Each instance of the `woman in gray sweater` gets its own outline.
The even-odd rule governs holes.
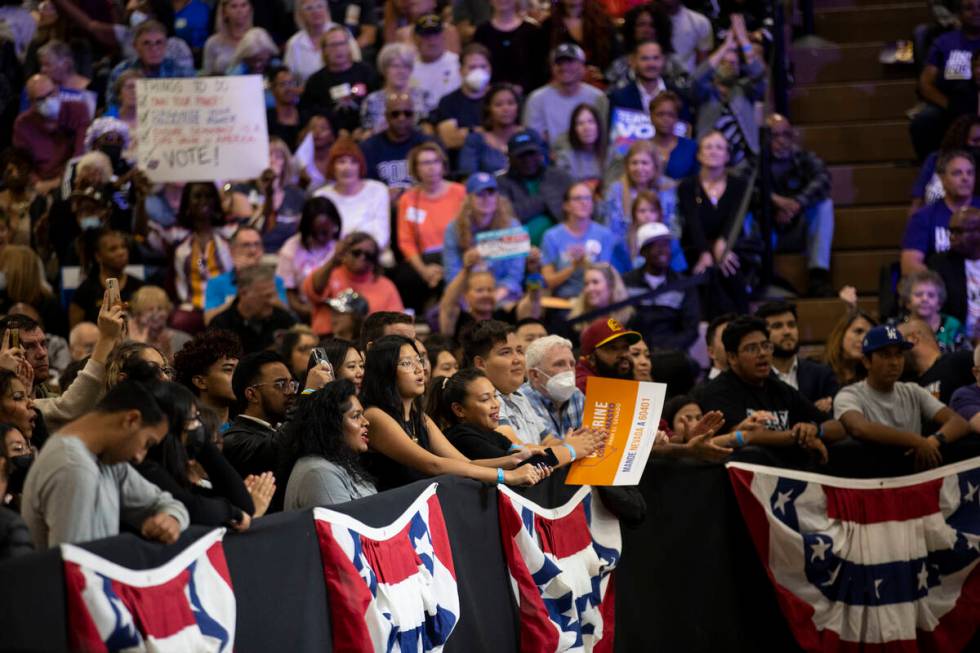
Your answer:
[[[284,502],[284,510],[298,510],[347,502],[376,493],[376,488],[359,463],[359,456],[368,449],[368,423],[352,382],[348,380],[338,380],[328,384],[314,394],[309,401],[301,402],[287,427],[285,440],[289,470]]]

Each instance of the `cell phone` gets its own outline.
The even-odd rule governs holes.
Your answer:
[[[106,278],[106,288],[109,293],[109,303],[110,307],[122,304],[121,294],[120,293],[118,279],[114,278]]]
[[[537,465],[545,465],[551,467],[557,467],[560,463],[557,457],[550,447],[545,449],[540,453],[534,455],[520,463],[518,467],[528,464]]]
[[[10,347],[20,347],[19,329],[17,328],[10,328]]]
[[[323,347],[314,347],[311,352],[308,364],[308,371],[316,366],[323,366],[329,368],[332,375],[334,372],[332,366]]]

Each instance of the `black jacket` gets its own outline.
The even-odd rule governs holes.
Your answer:
[[[967,284],[965,268],[965,258],[953,250],[931,256],[927,265],[943,278],[946,288],[947,297],[941,311],[958,319],[961,323],[966,324],[968,307]]]
[[[634,314],[629,323],[628,327],[641,333],[645,341],[651,349],[673,349],[686,351],[697,338],[700,315],[698,292],[696,287],[691,287],[684,290],[670,290],[638,303],[634,307]],[[631,296],[643,294],[652,290],[645,278],[643,268],[637,268],[622,277],[628,292]],[[682,278],[673,270],[668,270],[666,277],[667,285]]]
[[[238,310],[238,298],[228,308],[214,317],[209,326],[213,328],[224,329],[238,334],[244,353],[250,353],[264,350],[274,343],[276,332],[290,328],[296,321],[291,314],[277,306],[273,307],[273,312],[269,317],[262,319],[245,319]]]
[[[798,389],[806,398],[812,402],[828,397],[833,397],[839,389],[839,385],[831,368],[825,364],[799,357],[797,372]]]
[[[223,454],[243,479],[250,475],[258,475],[270,470],[274,472],[278,469],[281,443],[278,432],[240,414],[233,419],[229,428],[224,434]]]
[[[27,526],[18,513],[4,506],[0,506],[0,560],[5,560],[10,558],[34,552],[32,539]]]

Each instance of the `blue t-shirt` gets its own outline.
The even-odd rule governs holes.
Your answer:
[[[955,92],[965,90],[972,86],[972,55],[980,50],[980,39],[967,39],[961,30],[953,30],[936,38],[927,56],[926,64],[934,66],[940,71],[936,82],[938,89],[947,95]]]
[[[403,143],[392,143],[385,132],[377,134],[363,141],[360,146],[365,158],[367,166],[367,177],[384,183],[391,188],[410,188],[414,183],[409,173],[407,160],[409,152],[416,146],[433,139],[429,136],[417,130]]]
[[[574,236],[564,223],[550,228],[544,233],[541,246],[542,258],[542,265],[553,265],[558,272],[572,265],[571,247],[584,247],[589,262],[608,262],[622,274],[630,270],[632,266],[622,240],[617,238],[610,229],[592,221],[583,236]],[[580,294],[584,286],[584,272],[580,269],[554,291],[555,296],[570,298]]]
[[[205,42],[210,34],[209,26],[210,22],[210,9],[207,4],[199,0],[192,0],[175,14],[174,21],[175,35],[183,40],[193,49],[203,48]]]
[[[697,149],[697,143],[692,139],[684,137],[679,137],[677,144],[673,150],[672,150],[664,170],[664,175],[673,179],[678,180],[691,176],[697,173],[699,169],[699,165],[696,159]]]
[[[207,281],[204,310],[210,310],[219,308],[226,302],[237,296],[237,287],[234,269]],[[288,305],[284,283],[278,275],[274,278],[278,295],[284,306]]]
[[[948,227],[952,212],[945,201],[939,201],[932,204],[927,205],[912,215],[908,222],[902,244],[902,249],[916,250],[922,252],[927,260],[934,253],[949,251],[950,237]],[[980,208],[980,199],[974,197],[971,201],[971,206]]]

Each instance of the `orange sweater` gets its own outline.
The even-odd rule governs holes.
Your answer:
[[[434,199],[426,197],[418,185],[402,194],[399,200],[396,226],[398,247],[406,259],[413,256],[442,250],[445,231],[448,224],[457,217],[466,195],[465,187],[461,184],[448,181],[447,188],[440,197]]]
[[[375,276],[371,273],[354,276],[343,264],[331,271],[326,287],[322,293],[315,293],[313,285],[314,272],[307,276],[302,283],[302,291],[313,305],[312,328],[319,335],[328,335],[331,331],[331,309],[325,304],[325,300],[335,297],[350,287],[367,301],[370,313],[381,311],[403,312],[404,307],[396,286],[384,275]]]

